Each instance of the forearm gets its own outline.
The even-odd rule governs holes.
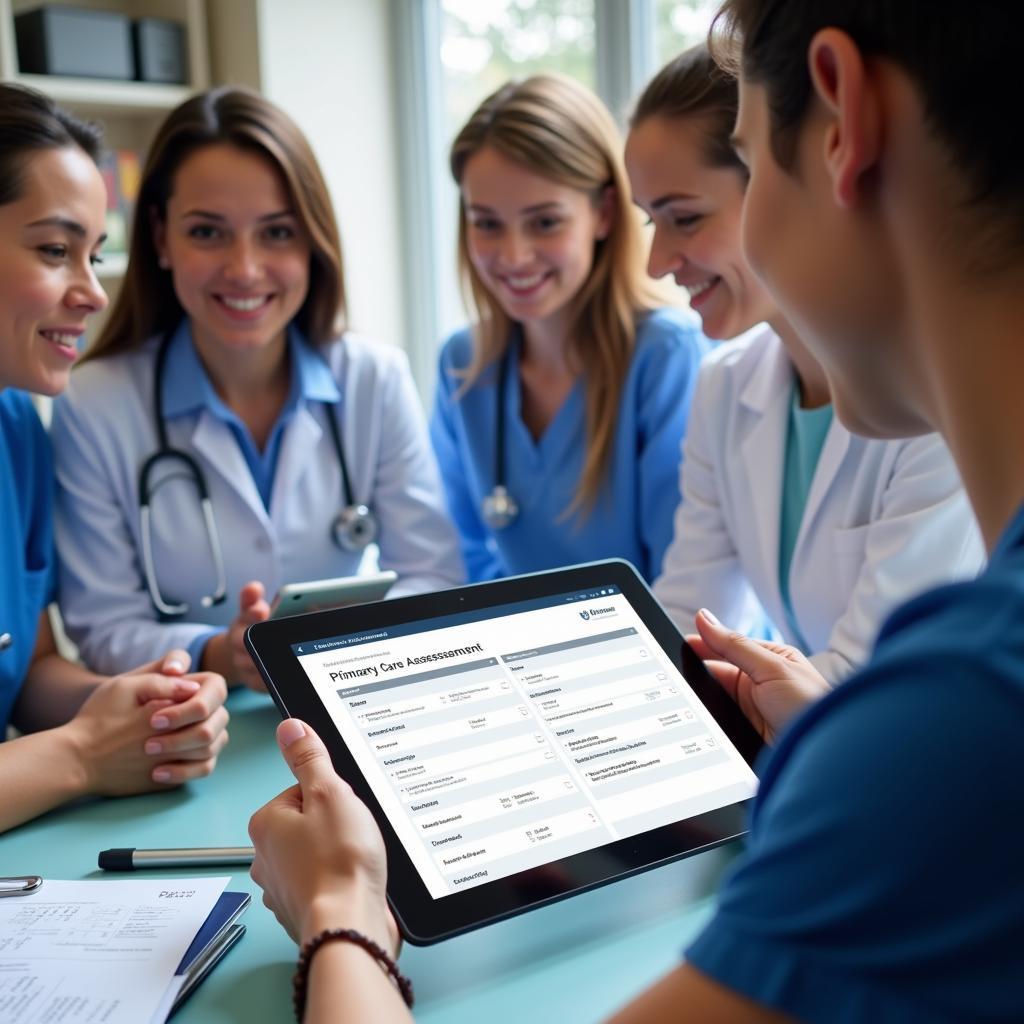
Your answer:
[[[0,744],[0,777],[3,781],[5,797],[0,803],[0,833],[68,801],[86,794],[88,790],[87,776],[69,730],[62,726]]]
[[[30,666],[12,715],[12,721],[21,732],[30,733],[53,729],[71,720],[102,679],[76,663],[69,661],[56,652],[48,637],[41,639],[40,648]]]

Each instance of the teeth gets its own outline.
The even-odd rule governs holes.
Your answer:
[[[240,311],[252,311],[263,305],[266,300],[266,296],[260,296],[248,298],[237,298],[225,296],[221,296],[222,302],[227,306],[232,309]]]
[[[540,273],[525,277],[511,277],[507,278],[508,283],[513,289],[520,290],[528,290],[538,285],[544,278],[545,274]]]
[[[691,298],[696,298],[705,292],[717,282],[717,278],[697,284],[691,285],[688,288]]]
[[[53,331],[43,331],[44,336],[53,341],[59,344],[67,346],[72,346],[76,345],[78,338],[77,334],[66,333]]]

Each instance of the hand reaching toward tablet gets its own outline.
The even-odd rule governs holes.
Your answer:
[[[373,939],[395,957],[399,946],[398,931],[386,901],[387,864],[385,848],[376,821],[348,784],[337,775],[324,744],[308,725],[294,718],[278,725],[277,737],[283,756],[298,781],[254,814],[248,827],[256,852],[250,876],[264,891],[263,901],[296,942],[303,943],[327,928],[353,928]]]
[[[741,709],[766,742],[773,742],[781,730],[800,712],[831,689],[827,681],[798,649],[784,644],[753,639],[725,627],[705,608],[695,617],[699,635],[688,635],[686,639],[711,673],[739,705]]]
[[[257,692],[266,693],[266,687],[244,643],[245,632],[250,625],[266,620],[270,615],[270,606],[267,601],[263,584],[257,581],[249,581],[239,591],[239,612],[226,631],[213,636],[207,644],[202,657],[203,668],[223,675],[230,685],[240,683]]]

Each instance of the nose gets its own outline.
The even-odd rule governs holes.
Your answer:
[[[91,264],[87,264],[83,272],[72,284],[65,297],[65,303],[68,308],[87,315],[104,310],[108,303],[108,296],[101,285]]]
[[[679,251],[677,246],[673,246],[662,229],[655,227],[649,252],[647,271],[650,277],[658,279],[676,271],[685,260],[685,256]]]
[[[228,252],[226,265],[224,269],[225,276],[231,281],[246,282],[250,281],[259,276],[259,265],[255,246],[248,240],[244,238],[238,238]]]
[[[528,239],[518,231],[510,230],[505,233],[501,246],[500,253],[503,265],[509,268],[514,268],[525,265],[532,258],[533,252]]]

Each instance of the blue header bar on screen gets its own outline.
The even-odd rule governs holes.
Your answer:
[[[576,602],[589,601],[622,593],[618,586],[606,586],[495,606],[356,633],[339,635],[325,638],[316,638],[291,645],[292,653],[297,656],[315,654],[400,637],[418,634],[458,625],[462,625]]]

